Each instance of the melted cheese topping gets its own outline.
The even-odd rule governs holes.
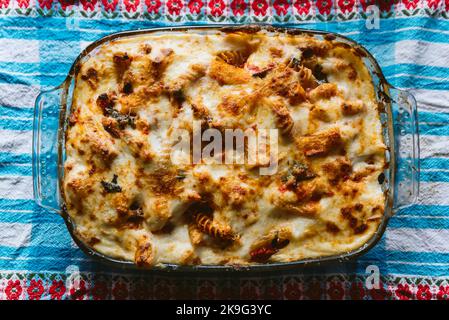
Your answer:
[[[83,62],[77,75],[66,145],[64,192],[68,213],[75,224],[77,235],[91,247],[108,256],[133,261],[141,267],[163,263],[223,265],[294,261],[343,253],[359,248],[371,238],[377,229],[384,213],[384,197],[378,178],[385,166],[385,148],[374,89],[370,74],[356,51],[346,45],[305,35],[297,36],[261,31],[249,34],[243,32],[225,33],[214,31],[203,34],[168,32],[126,37],[99,46]],[[175,165],[171,160],[171,151],[178,138],[177,129],[192,131],[193,120],[201,121],[203,128],[279,129],[278,170],[274,175],[261,176],[258,170],[264,163],[252,165],[232,165],[209,163]],[[177,152],[177,157],[191,159],[188,152]]]

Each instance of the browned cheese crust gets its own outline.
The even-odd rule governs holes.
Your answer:
[[[383,216],[385,197],[377,178],[385,168],[385,148],[372,78],[356,50],[331,40],[320,40],[308,35],[290,35],[264,31],[249,33],[212,31],[204,34],[168,32],[126,37],[103,44],[83,61],[77,74],[66,142],[64,193],[68,213],[75,224],[77,236],[94,249],[111,257],[133,261],[139,266],[146,267],[164,263],[222,265],[242,265],[272,262],[287,262],[339,254],[359,248],[374,235]],[[202,129],[215,128],[223,132],[227,129],[278,129],[278,170],[272,175],[261,175],[259,170],[271,159],[261,156],[254,164],[176,163],[173,157],[192,159],[191,150],[172,154],[173,147],[179,139],[179,129],[192,133],[194,120],[200,123]]]

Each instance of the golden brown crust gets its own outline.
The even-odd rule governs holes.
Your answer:
[[[138,241],[136,250],[134,260],[137,266],[142,267],[149,267],[153,265],[153,261],[154,257],[152,245],[150,241],[145,237],[144,237]]]
[[[314,102],[320,99],[329,99],[336,95],[337,93],[337,87],[335,84],[331,83],[325,83],[320,85],[314,89],[310,91],[308,95],[311,101]]]
[[[209,76],[217,81],[221,85],[228,85],[243,84],[249,82],[251,79],[251,75],[247,71],[243,69],[227,63],[221,59],[217,58],[212,61],[209,72]]]
[[[341,135],[338,129],[332,129],[327,131],[308,136],[302,137],[299,143],[303,150],[305,156],[309,157],[316,156],[324,156],[328,154],[339,150],[343,143]]]
[[[382,218],[385,197],[377,178],[385,168],[385,149],[374,88],[369,72],[355,51],[328,38],[320,40],[308,35],[272,33],[253,29],[249,32],[237,32],[198,34],[167,33],[132,36],[101,45],[81,66],[77,75],[66,140],[66,159],[64,171],[64,196],[69,214],[77,228],[76,232],[84,242],[105,255],[134,262],[143,268],[162,263],[195,264],[248,264],[272,262],[287,262],[348,252],[362,246],[375,232]],[[223,164],[204,159],[192,164],[193,148],[173,151],[181,136],[179,129],[191,134],[198,123],[202,132],[213,127],[223,134],[230,128],[258,134],[278,130],[277,145],[267,144],[264,149],[250,149],[248,136],[244,142],[244,156],[258,155],[254,162]],[[277,167],[273,175],[261,175],[260,170],[270,165],[275,159]],[[218,159],[225,159],[226,151],[213,150]],[[177,163],[175,157],[190,161]],[[193,136],[188,136],[188,142],[193,143]],[[276,157],[269,153],[277,149]]]
[[[341,107],[343,115],[347,116],[351,116],[359,114],[364,112],[365,111],[365,107],[363,103],[364,102],[344,102]]]

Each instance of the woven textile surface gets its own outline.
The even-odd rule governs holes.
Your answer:
[[[449,114],[447,109],[449,98],[449,0],[398,0],[394,1],[354,0],[82,0],[0,0],[0,299],[83,299],[184,298],[207,299],[219,298],[278,299],[449,299]],[[418,102],[421,142],[421,195],[416,205],[400,211],[392,218],[382,239],[370,252],[356,260],[341,264],[263,276],[249,275],[216,277],[202,276],[177,277],[116,270],[100,265],[84,255],[71,240],[62,218],[38,207],[33,201],[31,148],[34,101],[39,91],[55,87],[63,81],[75,58],[90,43],[113,32],[140,28],[213,23],[266,23],[337,32],[361,43],[376,57],[390,85],[413,92]],[[381,284],[379,289],[368,289],[365,284],[367,266],[379,267]],[[380,17],[379,28],[367,28],[368,6],[377,4]],[[74,286],[73,274],[79,270],[81,279]]]

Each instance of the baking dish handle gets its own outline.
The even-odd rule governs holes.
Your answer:
[[[59,117],[63,89],[58,87],[48,91],[42,91],[36,99],[35,103],[33,127],[33,149],[32,153],[33,159],[33,186],[34,198],[37,204],[49,210],[53,211],[60,212],[60,204],[58,179],[59,175],[58,168],[59,161],[58,156],[58,145]]]
[[[408,92],[394,88],[390,88],[390,95],[392,100],[393,132],[394,139],[392,151],[394,152],[393,156],[395,161],[394,174],[394,193],[393,214],[399,210],[414,204],[417,200],[419,193],[419,184],[420,166],[419,159],[420,155],[417,104],[413,95]]]

